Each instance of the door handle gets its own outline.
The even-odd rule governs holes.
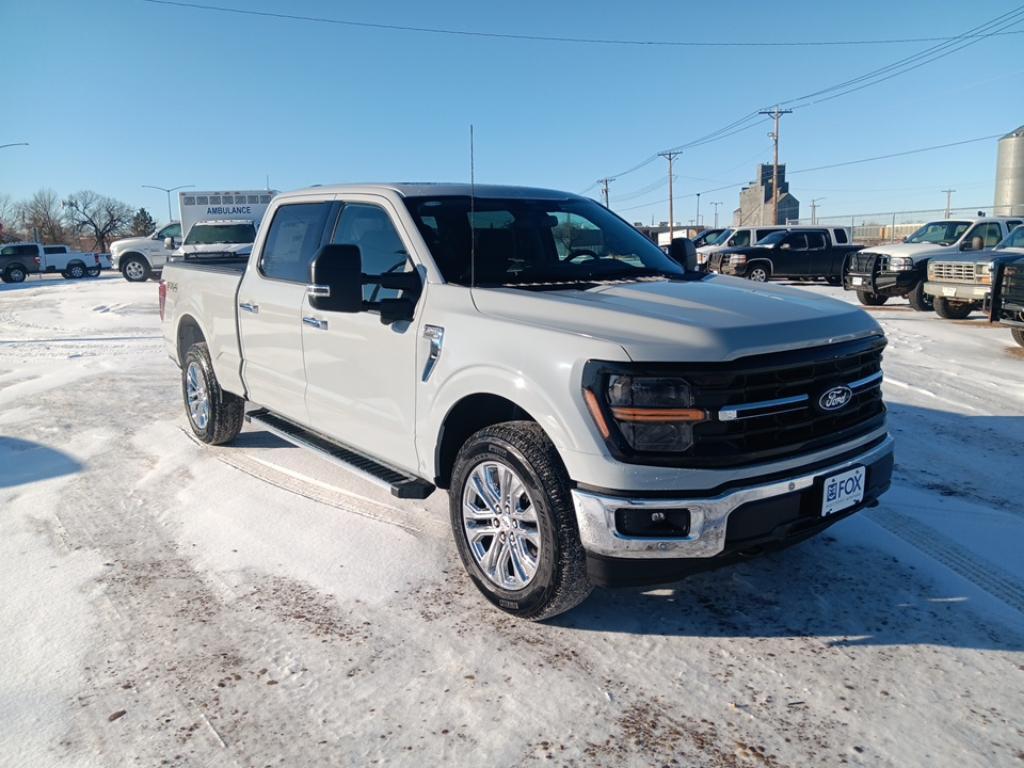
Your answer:
[[[259,312],[259,306],[248,302],[243,302],[238,305],[240,309],[254,314]]]
[[[328,320],[321,320],[315,317],[307,316],[302,318],[303,324],[323,330],[327,330],[328,326]]]

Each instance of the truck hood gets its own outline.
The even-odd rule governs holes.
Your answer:
[[[125,238],[114,241],[110,245],[110,250],[112,254],[122,250],[140,248],[153,245],[154,242],[150,236],[141,236],[139,237]]]
[[[756,354],[821,345],[881,333],[878,323],[852,304],[795,289],[720,276],[710,276],[694,281],[660,281],[596,287],[589,290],[568,290],[537,292],[514,288],[474,289],[474,301],[480,313],[515,324],[526,324],[620,345],[631,359],[638,361],[690,362],[723,361]]]
[[[946,256],[960,253],[955,245],[947,246],[940,246],[933,243],[892,243],[866,247],[861,252],[892,256],[909,256],[916,260],[922,257]]]
[[[221,253],[243,255],[251,253],[253,243],[238,243],[234,244],[222,243],[214,243],[212,244],[202,244],[184,245],[180,247],[175,251],[175,255],[203,254],[204,253]]]

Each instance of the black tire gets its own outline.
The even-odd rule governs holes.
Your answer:
[[[767,282],[771,276],[771,267],[761,261],[748,266],[746,278],[754,282]]]
[[[935,313],[940,317],[944,319],[963,319],[968,317],[971,313],[973,309],[972,305],[968,302],[952,301],[944,297],[935,297],[933,304]]]
[[[883,306],[888,300],[888,296],[862,291],[857,291],[857,298],[862,305],[869,306]]]
[[[151,270],[149,263],[143,257],[133,255],[124,259],[120,265],[122,275],[130,282],[144,282],[150,278]],[[131,271],[131,276],[128,275]]]
[[[570,610],[585,600],[593,589],[587,577],[585,556],[569,491],[569,478],[555,448],[539,425],[528,421],[510,421],[484,428],[471,436],[461,448],[455,460],[449,494],[450,516],[457,549],[468,574],[481,593],[498,608],[520,618],[539,621]],[[462,505],[464,488],[473,470],[485,462],[494,462],[511,468],[521,479],[536,514],[540,543],[535,575],[523,589],[507,591],[496,584],[484,573],[471,552],[463,521]]]
[[[1011,333],[1013,338],[1020,346],[1024,347],[1024,329],[1020,328],[1011,328]]]
[[[84,265],[78,262],[70,263],[63,274],[67,279],[81,279],[85,277],[86,269]]]
[[[203,442],[214,445],[220,445],[233,441],[241,431],[244,414],[244,399],[221,389],[213,369],[206,342],[197,342],[189,348],[182,366],[182,393],[187,419],[195,436]],[[206,392],[209,413],[205,425],[201,426],[193,416],[189,405],[188,386],[188,377],[193,368],[201,379]]]
[[[916,311],[925,312],[932,311],[934,307],[933,298],[924,292],[924,281],[918,283],[916,287],[906,295],[911,307]]]
[[[101,273],[101,267],[92,267],[86,269],[86,276],[93,278],[98,277]]]
[[[21,283],[26,279],[27,273],[26,269],[21,264],[12,264],[7,266],[4,272],[4,282],[11,283]]]

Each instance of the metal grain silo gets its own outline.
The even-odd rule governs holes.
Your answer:
[[[1024,215],[1024,125],[1001,138],[998,142],[994,215]]]

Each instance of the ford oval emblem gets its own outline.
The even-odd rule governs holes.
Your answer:
[[[839,385],[831,388],[824,392],[818,399],[818,406],[823,411],[829,412],[836,411],[846,406],[851,400],[853,396],[852,390],[848,386]]]

